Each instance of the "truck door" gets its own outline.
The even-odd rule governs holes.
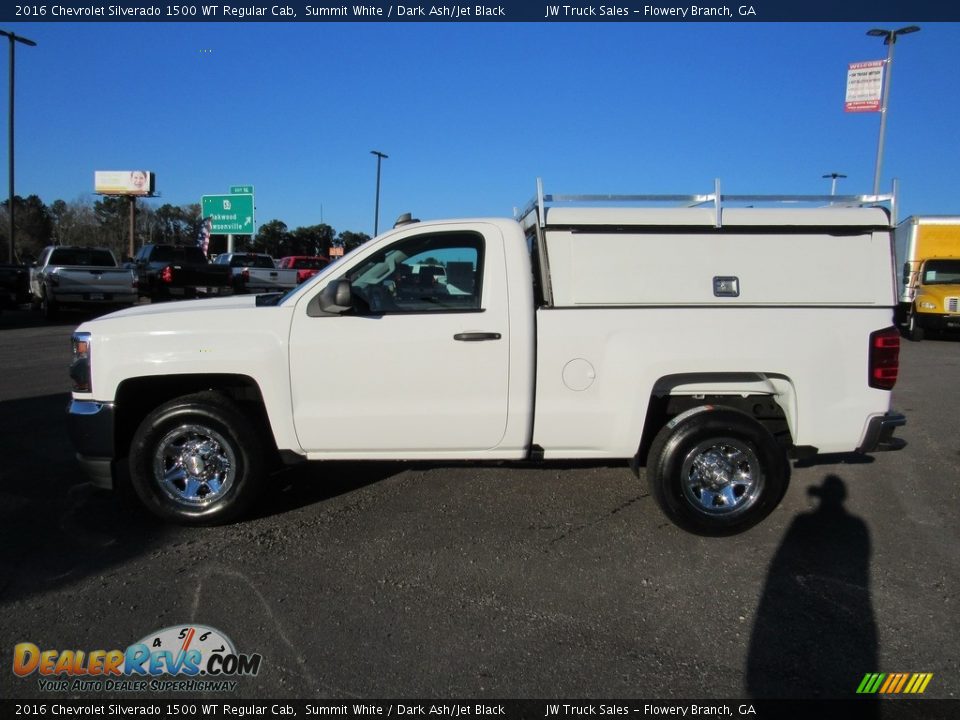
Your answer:
[[[496,447],[504,435],[507,418],[509,363],[509,331],[503,237],[493,225],[460,223],[409,232],[346,267],[330,281],[349,280],[352,291],[352,308],[336,315],[319,311],[319,292],[302,297],[295,311],[290,340],[291,390],[296,431],[303,450],[320,456],[425,457],[447,452],[459,456]]]

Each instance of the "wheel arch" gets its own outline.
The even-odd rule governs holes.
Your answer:
[[[675,417],[696,407],[705,406],[723,407],[737,410],[752,418],[768,429],[782,446],[793,449],[798,414],[796,389],[791,379],[784,374],[769,372],[718,372],[714,373],[683,373],[664,376],[655,383],[647,404],[647,412],[637,453],[632,463],[635,470],[646,464],[648,454],[654,439],[662,428]]]
[[[117,458],[126,456],[135,433],[140,424],[149,413],[161,405],[176,398],[196,393],[210,391],[220,393],[235,403],[263,434],[268,448],[277,455],[277,444],[267,416],[263,395],[257,382],[252,377],[236,374],[184,374],[186,375],[144,376],[125,379],[117,388],[116,397],[115,445]]]

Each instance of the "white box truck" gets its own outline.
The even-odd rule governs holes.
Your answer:
[[[775,509],[787,487],[790,456],[894,448],[893,430],[905,420],[890,407],[898,369],[899,334],[891,323],[895,299],[889,214],[882,207],[736,208],[718,191],[688,198],[697,207],[649,207],[651,196],[539,196],[518,219],[488,218],[406,222],[365,244],[288,294],[137,307],[86,323],[74,333],[73,392],[68,424],[83,466],[96,483],[110,487],[127,472],[139,498],[158,516],[180,523],[205,524],[235,520],[270,486],[269,470],[280,463],[339,459],[462,460],[622,459],[645,471],[656,501],[675,524],[701,534],[730,534],[750,527]],[[445,267],[442,278],[424,267]]]

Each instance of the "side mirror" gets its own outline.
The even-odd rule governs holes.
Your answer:
[[[329,283],[321,292],[319,305],[322,312],[330,314],[340,314],[352,308],[353,304],[352,288],[349,280],[341,279]]]

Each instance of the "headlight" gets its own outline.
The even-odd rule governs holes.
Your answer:
[[[70,376],[73,381],[73,390],[77,392],[88,393],[92,391],[91,382],[91,334],[87,332],[74,332],[72,338],[73,360],[70,367]]]
[[[935,303],[927,301],[923,301],[918,304],[923,309],[930,310],[934,310],[938,307]]]

